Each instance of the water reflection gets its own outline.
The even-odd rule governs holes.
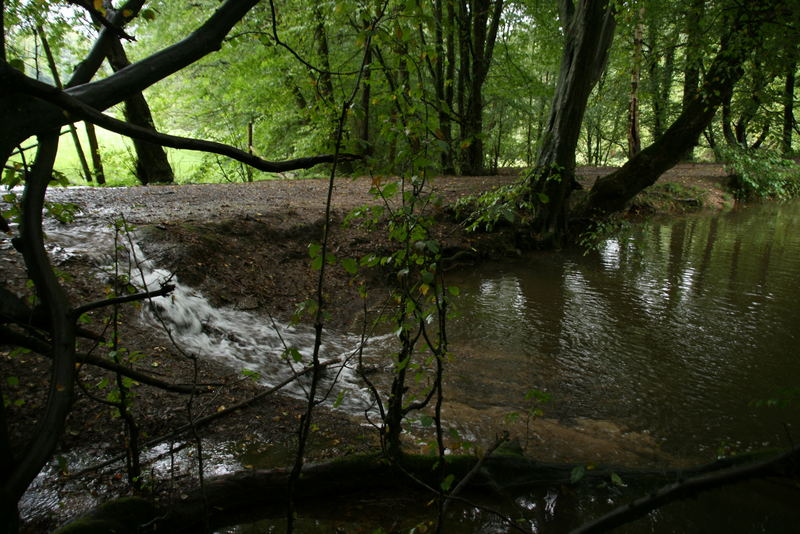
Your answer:
[[[688,217],[677,221],[655,222],[634,228],[630,235],[607,241],[596,254],[538,254],[517,262],[488,265],[450,281],[462,285],[461,318],[451,330],[451,339],[466,355],[456,366],[451,396],[473,408],[520,409],[525,390],[536,388],[553,392],[554,400],[546,414],[566,422],[581,417],[613,422],[628,430],[652,433],[670,453],[680,456],[708,455],[721,446],[733,443],[742,448],[786,444],[785,424],[800,423],[797,413],[787,408],[767,410],[754,407],[752,402],[771,398],[781,389],[800,385],[800,362],[797,349],[800,320],[800,231],[800,203],[784,205],[767,205],[710,217]]]

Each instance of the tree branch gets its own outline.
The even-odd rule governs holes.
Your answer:
[[[93,302],[78,307],[73,310],[74,317],[78,317],[84,313],[96,309],[113,305],[143,300],[160,296],[164,296],[172,292],[176,287],[171,284],[166,284],[155,291],[146,291],[133,294],[116,297]]]
[[[180,384],[172,384],[136,370],[99,357],[83,353],[76,353],[76,363],[91,365],[126,376],[144,384],[168,391],[185,394],[206,391],[198,386],[188,386]],[[43,340],[16,332],[0,325],[0,338],[3,342],[31,350],[48,358],[52,358],[52,346]],[[201,386],[208,386],[208,383]]]
[[[221,143],[160,133],[154,130],[138,126],[106,115],[73,96],[67,91],[61,91],[54,87],[26,76],[22,73],[13,69],[7,69],[4,74],[0,72],[0,79],[4,78],[29,94],[53,104],[69,112],[71,120],[85,120],[109,130],[134,138],[173,148],[214,153],[227,156],[265,172],[284,172],[299,169],[307,169],[322,163],[331,163],[337,158],[330,154],[295,159],[278,162],[268,161],[232,146]],[[339,154],[339,161],[360,159],[360,156],[349,154]]]
[[[75,69],[69,81],[67,82],[66,87],[72,87],[89,82],[102,64],[105,59],[107,50],[110,40],[114,38],[118,34],[111,28],[120,28],[127,22],[137,15],[146,0],[130,0],[114,13],[110,20],[100,17],[102,20],[107,22],[109,26],[104,27],[101,31],[92,49],[83,61],[79,63]],[[130,13],[128,17],[124,15]]]
[[[244,408],[265,397],[275,393],[294,381],[298,378],[312,372],[315,366],[308,366],[278,384],[236,404],[197,419],[192,423],[186,424],[166,434],[153,438],[142,444],[142,447],[151,447],[169,439],[174,438],[187,431],[208,424],[221,417]],[[70,475],[71,479],[82,475],[86,473],[95,471],[125,458],[125,454],[121,454],[103,462],[89,467]],[[336,363],[341,363],[338,359],[320,362],[319,366],[324,368]]]
[[[122,22],[126,22],[132,18],[130,15],[127,17],[122,17],[120,21],[116,23],[107,19],[105,15],[94,7],[94,3],[83,0],[65,0],[70,4],[81,7],[88,12],[93,20],[94,21],[108,30],[118,37],[130,41],[135,41],[136,39],[132,36],[126,33],[122,28],[120,24]]]
[[[33,282],[43,306],[49,313],[53,342],[53,363],[45,407],[38,421],[31,441],[24,449],[24,453],[10,470],[10,475],[2,483],[0,490],[16,500],[20,498],[52,453],[62,434],[66,418],[71,406],[75,357],[75,325],[71,318],[69,300],[53,271],[44,247],[42,224],[42,216],[45,192],[51,177],[58,144],[58,130],[51,130],[38,136],[40,146],[32,169],[27,178],[23,197],[19,233],[25,244],[23,252],[27,273]]]
[[[653,510],[661,507],[673,501],[696,495],[701,492],[753,478],[768,476],[774,474],[783,474],[780,469],[786,465],[797,472],[800,456],[800,446],[795,446],[787,452],[762,461],[703,474],[670,484],[650,494],[618,508],[601,517],[574,530],[572,534],[582,534],[594,532],[605,532],[634,520]]]

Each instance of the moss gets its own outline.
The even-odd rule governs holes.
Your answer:
[[[658,183],[646,189],[634,198],[631,204],[630,212],[637,214],[668,213],[684,213],[701,209],[706,206],[707,191],[694,185],[685,185],[674,182]]]

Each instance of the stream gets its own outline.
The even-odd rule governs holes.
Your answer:
[[[445,382],[446,418],[463,439],[485,444],[504,428],[511,427],[526,452],[537,458],[650,466],[669,462],[680,465],[705,462],[722,455],[769,447],[782,448],[799,439],[800,416],[792,400],[800,396],[800,202],[751,206],[725,213],[649,221],[602,243],[597,251],[535,254],[450,274],[448,284],[460,286],[461,294],[454,303],[458,316],[448,325],[453,359]],[[275,383],[299,367],[281,356],[286,345],[308,351],[314,338],[311,328],[284,324],[240,310],[214,309],[201,294],[180,284],[174,294],[145,307],[147,322],[166,322],[186,350],[260,373],[265,383]],[[798,492],[759,482],[722,490],[688,504],[674,504],[633,525],[631,532],[726,531],[789,532],[799,519],[795,506]],[[490,503],[509,513],[526,512],[528,527],[537,532],[562,532],[616,504],[615,493],[581,494],[555,488],[515,498],[513,504]],[[398,507],[387,502],[374,513],[376,524],[359,522],[360,507],[349,511],[354,522],[302,520],[302,532],[332,532],[334,527],[366,532],[400,514],[412,525],[430,515],[430,510]],[[71,229],[61,234],[55,226],[47,231],[57,253],[90,255],[114,248],[98,246],[98,228]],[[506,526],[492,515],[467,506],[453,506],[448,532],[505,532]],[[362,413],[369,397],[351,367],[343,367],[337,386],[349,392],[341,408]],[[348,333],[329,332],[324,336],[323,357],[347,356],[358,346],[359,337]],[[142,286],[154,288],[170,275],[147,262],[137,246],[129,250],[140,261]],[[259,522],[219,531],[226,532],[280,532],[275,523]],[[375,359],[389,339],[384,336],[365,349]],[[97,263],[108,265],[110,257],[96,257]],[[291,392],[302,395],[302,384]]]
[[[767,448],[784,449],[799,440],[800,418],[796,403],[800,393],[800,202],[756,205],[718,214],[702,214],[646,222],[602,243],[595,252],[537,253],[511,261],[482,264],[450,276],[447,283],[460,286],[461,294],[454,304],[458,317],[447,325],[454,359],[447,372],[445,417],[463,438],[487,445],[500,430],[511,428],[528,454],[541,459],[592,461],[622,465],[698,465],[720,456]],[[800,518],[797,506],[800,490],[776,483],[757,481],[716,490],[691,501],[673,503],[624,528],[621,532],[794,532]],[[556,488],[516,496],[513,501],[483,503],[512,515],[525,514],[525,526],[534,532],[563,533],[623,502],[613,487],[587,492]],[[405,524],[388,503],[377,503],[369,514],[379,519],[346,521],[353,507],[345,507],[337,521],[306,520],[303,532],[360,531],[398,523],[408,529],[433,513],[404,506]],[[507,533],[508,526],[491,513],[463,505],[450,512],[446,532]],[[220,532],[280,532],[280,522],[261,521]]]

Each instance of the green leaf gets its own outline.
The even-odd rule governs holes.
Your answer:
[[[14,376],[10,376],[6,379],[7,385],[13,387],[19,385],[19,381],[18,377]]]
[[[434,418],[428,415],[422,415],[420,418],[420,424],[424,427],[431,427],[434,422]]]
[[[355,274],[358,270],[358,264],[355,259],[349,258],[343,258],[340,263],[347,273],[351,274]]]
[[[244,376],[253,380],[257,380],[261,377],[260,373],[257,372],[249,369],[243,369],[241,372],[243,376]]]
[[[576,465],[572,470],[570,476],[570,483],[575,484],[581,480],[582,480],[586,472],[586,468],[582,465]]]
[[[440,484],[441,489],[446,492],[449,491],[455,478],[454,474],[449,474],[444,478]]]
[[[460,288],[457,286],[448,286],[448,292],[453,296],[459,296],[460,294]]]
[[[387,198],[391,198],[398,192],[399,188],[399,182],[392,182],[383,187],[381,191],[383,196]]]
[[[333,408],[338,408],[342,403],[344,399],[344,394],[345,394],[344,390],[340,390],[333,404]]]
[[[549,203],[549,199],[550,200],[548,195],[542,192],[541,191],[538,195],[539,201],[544,204],[545,204]]]
[[[284,354],[286,357],[290,357],[295,363],[299,363],[302,359],[302,356],[299,350],[295,348],[289,348],[285,350]]]
[[[626,485],[621,478],[617,473],[612,472],[610,476],[612,484],[613,484],[620,487],[625,487]]]

